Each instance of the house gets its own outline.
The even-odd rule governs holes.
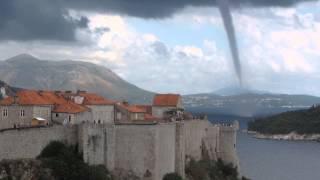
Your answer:
[[[116,122],[122,122],[139,121],[143,121],[145,116],[146,112],[144,109],[140,108],[135,105],[131,105],[127,102],[118,102],[116,105]]]
[[[164,119],[167,120],[181,120],[183,115],[184,109],[182,102],[182,98],[181,95],[177,94],[156,94],[153,100],[152,111],[152,115],[158,118]]]
[[[50,123],[65,124],[79,124],[84,122],[97,123],[114,123],[114,102],[106,99],[98,95],[81,91],[74,93],[70,91],[48,91],[24,90],[19,92],[14,96],[7,97],[0,102],[0,110],[1,114],[0,119],[0,129],[4,129],[9,128],[25,126],[31,126],[33,118],[41,118],[46,120]]]
[[[171,121],[182,120],[184,111],[180,95],[176,94],[159,94],[155,95],[152,105],[133,105],[126,102],[115,102],[93,93],[89,93],[85,91],[79,91],[75,92],[69,91],[60,91],[24,90],[19,92],[14,96],[10,96],[0,101],[0,110],[1,114],[0,119],[0,129],[4,129],[16,127],[27,127],[36,124],[41,124],[42,122],[36,120],[35,118],[46,120],[48,124],[54,123],[55,124],[71,125],[83,123],[102,124],[127,123],[136,123],[140,122],[145,123],[152,122]]]
[[[103,97],[93,93],[89,93],[85,91],[77,91],[76,93],[72,93],[69,91],[65,93],[64,92],[64,97],[70,100],[79,105],[85,106],[86,107],[90,109],[91,115],[92,116],[90,120],[91,123],[104,124],[113,124],[114,122],[115,116],[114,118],[115,110],[115,101],[109,100]]]
[[[64,124],[78,124],[84,121],[89,121],[91,118],[91,114],[88,108],[84,106],[80,105],[66,99],[64,95],[59,91],[39,91],[38,93],[44,100],[49,102],[52,106],[52,112],[50,120],[55,123]]]

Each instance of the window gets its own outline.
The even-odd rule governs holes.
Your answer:
[[[3,117],[8,117],[8,109],[3,109]]]
[[[135,120],[138,120],[138,113],[135,113]]]
[[[22,109],[20,111],[20,116],[23,117],[25,116],[25,111],[26,110]]]
[[[57,113],[56,112],[55,117],[59,117],[59,114]]]
[[[71,115],[69,115],[68,117],[68,121],[70,124],[71,120]]]

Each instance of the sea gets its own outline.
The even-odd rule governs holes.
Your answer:
[[[256,139],[245,133],[239,130],[237,137],[237,151],[240,162],[240,171],[242,175],[254,180],[320,180],[320,142],[294,141],[288,141],[270,140]],[[208,114],[209,120],[215,123],[230,123],[237,119],[240,124],[240,129],[247,129],[247,122],[252,120],[251,118],[247,118],[224,115]]]

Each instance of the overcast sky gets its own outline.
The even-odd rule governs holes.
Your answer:
[[[5,59],[23,53],[28,53],[42,59],[62,60],[67,59],[87,61],[109,68],[126,80],[144,89],[160,92],[178,92],[184,94],[204,92],[210,92],[220,88],[237,84],[227,40],[220,14],[213,1],[205,0],[161,0],[142,0],[138,1],[118,0],[101,1],[97,0],[88,1],[64,0],[55,1],[47,0],[0,0],[0,59]],[[311,94],[320,96],[320,1],[303,1],[299,4],[297,0],[284,0],[280,1],[272,0],[240,0],[231,3],[235,29],[236,30],[245,85],[251,88],[275,92],[295,94]]]

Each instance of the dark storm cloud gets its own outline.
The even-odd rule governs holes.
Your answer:
[[[216,0],[65,0],[66,6],[73,8],[79,9],[88,10],[88,9],[102,12],[117,13],[132,16],[144,18],[164,18],[169,17],[180,10],[186,7],[190,6],[201,7],[216,6]],[[300,2],[316,1],[318,0],[230,0],[229,5],[234,8],[246,6],[253,7],[287,7],[292,6]]]
[[[88,19],[84,17],[78,20],[72,19],[71,17],[67,17],[68,15],[67,10],[60,4],[55,1],[47,0],[0,0],[0,40],[17,40],[21,41],[32,40],[47,40],[70,41],[75,41],[75,32],[76,28],[83,28],[87,27]]]
[[[168,17],[188,6],[193,6],[197,7],[206,6],[216,6],[215,0],[0,0],[0,40],[17,40],[21,41],[34,40],[47,40],[70,41],[75,41],[75,30],[78,28],[86,28],[88,24],[88,19],[84,17],[78,20],[68,17],[68,9],[91,11],[120,14],[144,18],[163,18]],[[271,6],[291,6],[299,2],[308,1],[312,0],[234,0],[230,1],[231,7],[248,6],[262,7]]]
[[[80,20],[75,20],[77,23],[78,27],[83,28],[87,28],[88,27],[89,19],[86,17],[81,17]]]

